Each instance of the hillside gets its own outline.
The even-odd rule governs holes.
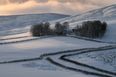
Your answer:
[[[78,24],[80,24],[84,21],[93,20],[97,20],[106,21],[108,24],[107,32],[104,37],[99,40],[101,40],[105,41],[116,42],[115,38],[116,40],[116,4],[114,5],[113,5],[102,8],[94,10],[81,14],[74,16],[68,17],[63,19],[57,20],[51,23],[58,22],[62,22],[66,21],[69,22],[72,28],[76,26]]]
[[[43,77],[116,77],[116,39],[116,30],[116,5],[112,5],[106,7],[95,10],[90,11],[79,15],[68,17],[67,15],[51,14],[28,15],[8,16],[2,17],[1,15],[0,20],[1,24],[0,29],[0,59],[0,76],[3,77],[10,77],[8,76],[15,77],[38,77],[36,76]],[[98,20],[105,21],[108,23],[108,28],[107,32],[104,37],[96,40],[86,38],[71,36],[48,36],[32,37],[28,31],[30,29],[29,26],[33,25],[31,24],[36,24],[42,21],[50,21],[50,22],[53,27],[56,22],[63,22],[67,21],[71,24],[70,28],[74,28],[77,24],[81,24],[83,21],[94,20]],[[108,41],[108,42],[104,42],[104,41]],[[113,44],[111,43],[110,42],[113,42]],[[64,19],[59,19],[62,18]],[[96,41],[99,40],[101,41]]]
[[[21,27],[25,28],[24,27],[39,23],[39,22],[50,21],[63,18],[67,17],[70,15],[66,15],[51,13],[47,13],[43,14],[36,14],[22,15],[7,16],[0,16],[0,31],[9,30],[17,28],[23,28]]]

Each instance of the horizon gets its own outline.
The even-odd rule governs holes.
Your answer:
[[[35,14],[50,13],[64,14],[69,15],[74,15],[89,11],[95,9],[100,8],[114,4],[116,4],[116,0],[112,0],[108,1],[106,0],[102,0],[102,2],[99,1],[101,0],[94,1],[96,0],[1,0],[0,3],[0,16],[18,15],[31,14]]]

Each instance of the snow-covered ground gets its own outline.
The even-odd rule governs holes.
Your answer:
[[[116,49],[111,49],[113,50],[108,50],[104,51],[96,52],[87,53],[83,54],[70,56],[69,59],[83,63],[96,67],[111,71],[116,72]]]
[[[26,32],[26,33],[15,34],[11,35],[3,36],[0,37],[0,41],[2,39],[7,39],[14,38],[27,36],[31,36],[30,32]]]
[[[98,47],[103,46],[109,45],[110,44],[100,43],[92,42],[70,37],[50,37],[48,38],[40,39],[32,41],[18,43],[5,45],[1,45],[0,48],[1,49],[0,54],[0,62],[16,60],[32,58],[38,57],[42,54],[47,53],[52,53],[60,51],[69,50],[84,48]],[[58,76],[56,75],[63,77],[73,77],[71,76],[77,77],[75,76],[82,77],[87,77],[85,74],[79,73],[68,71],[65,70],[57,67],[58,66],[53,65],[46,61],[41,60],[37,60],[37,61],[30,62],[18,63],[8,64],[4,64],[0,65],[0,76],[6,77],[10,76],[15,77],[17,76],[18,77],[22,76],[23,77],[41,76],[47,77],[51,77]],[[94,77],[89,75],[88,77],[92,77]],[[12,41],[14,41],[13,39]]]
[[[28,58],[39,57],[41,54],[48,53],[61,51],[70,50],[85,48],[98,47],[107,45],[109,44],[99,43],[93,42],[82,40],[76,38],[66,37],[52,37],[40,39],[42,37],[38,38],[38,40],[36,40],[25,42],[11,44],[5,45],[1,45],[0,48],[2,51],[0,51],[0,61],[7,61],[12,60],[23,59]],[[10,42],[8,41],[12,42],[18,40],[23,40],[32,38],[34,37],[26,37],[28,38],[13,39],[15,40],[10,39],[12,40],[6,40],[3,42]]]
[[[57,67],[51,64],[52,67],[51,68],[49,64],[48,63],[47,61],[46,63],[48,64],[42,63],[42,64],[36,61],[37,62],[30,62],[24,63],[14,64],[10,64],[0,65],[0,70],[1,68],[0,72],[0,76],[3,77],[93,77],[93,76],[92,76],[88,75],[88,76],[81,73],[77,73],[69,71],[68,71],[61,69],[57,69],[57,70],[55,69],[60,67]],[[28,67],[24,65],[28,64],[31,65],[31,63],[33,67]],[[95,77],[96,77],[98,76],[94,76]]]
[[[79,15],[69,17],[61,19],[51,22],[52,23],[54,24],[54,22],[65,22],[66,21],[70,23],[70,27],[73,28],[78,25],[82,24],[82,22],[86,21],[99,20],[107,22],[108,26],[107,31],[104,37],[100,39],[97,40],[107,41],[108,43],[108,41],[111,42],[116,42],[116,4],[102,8],[90,11]]]
[[[10,20],[8,19],[12,17],[5,17],[3,21],[1,17],[0,21],[2,25],[6,24],[5,25],[7,26],[2,26],[0,27],[5,31],[1,31],[0,35],[0,77],[33,77],[31,76],[38,77],[87,77],[99,77],[102,75],[106,75],[101,77],[115,77],[116,75],[116,55],[115,48],[116,48],[115,44],[110,44],[97,42],[81,39],[71,37],[61,36],[51,36],[33,37],[30,35],[29,30],[30,26],[26,27],[25,26],[32,24],[36,22],[40,20],[41,19],[36,20],[38,15],[33,15],[29,16],[27,15],[25,16],[18,16],[18,19],[14,16],[11,18],[16,19],[17,23],[13,24],[14,26],[11,26],[13,21],[15,20]],[[73,28],[77,24],[81,24],[81,22],[89,20],[95,20],[99,19],[103,21],[107,21],[108,25],[108,29],[107,32],[103,38],[97,40],[112,42],[116,42],[116,36],[115,32],[116,26],[115,28],[116,22],[116,8],[115,10],[116,5],[112,5],[107,7],[95,10],[89,12],[74,16],[68,17],[63,19],[59,19],[59,16],[58,19],[60,20],[51,21],[51,24],[54,25],[54,23],[58,21],[62,21],[62,22],[66,21],[70,22],[71,28]],[[62,55],[66,55],[70,53],[74,54],[78,52],[79,53],[81,54],[77,55],[76,55],[68,57],[67,58],[72,60],[73,61],[77,61],[81,63],[81,62],[85,64],[99,68],[106,71],[102,73],[102,72],[95,69],[92,69],[88,67],[83,67],[82,65],[78,65],[78,66],[73,63],[69,63],[64,61],[60,59]],[[48,20],[49,14],[46,16],[45,14],[45,18],[41,18],[43,19],[40,21]],[[81,52],[91,51],[96,48],[98,50],[94,52],[83,53]],[[49,20],[55,20],[53,19],[58,17],[55,14],[55,17],[50,14],[51,19]],[[23,28],[18,28],[23,26],[18,26],[23,22],[24,24]],[[101,49],[106,49],[104,48],[112,49],[110,50],[103,50]],[[26,62],[22,60],[29,60],[29,59],[31,60]],[[29,24],[26,22],[31,22],[29,21],[34,22]],[[12,27],[15,27],[16,28],[11,30]],[[111,71],[109,72],[107,74],[107,71]],[[101,52],[96,52],[99,51]],[[111,73],[114,72],[113,74]]]
[[[51,13],[47,13],[43,14],[36,14],[22,15],[7,16],[0,16],[0,31],[9,30],[17,28],[27,27],[27,26],[36,24],[42,22],[50,21],[63,18],[70,16],[68,15],[59,14]]]

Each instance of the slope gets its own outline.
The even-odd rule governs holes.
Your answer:
[[[112,42],[116,42],[115,38],[116,40],[116,4],[115,4],[113,5],[112,5],[105,7],[94,10],[81,14],[65,18],[57,20],[53,22],[50,22],[54,24],[54,22],[65,22],[66,21],[70,23],[71,27],[72,28],[73,28],[78,24],[80,24],[85,21],[98,20],[105,21],[109,24],[108,25],[107,31],[104,37],[100,39],[100,40]]]
[[[0,31],[9,30],[17,28],[25,27],[31,25],[36,24],[42,22],[54,20],[64,18],[70,16],[68,15],[59,14],[51,13],[47,13],[43,14],[36,14],[22,15],[7,16],[0,16]]]

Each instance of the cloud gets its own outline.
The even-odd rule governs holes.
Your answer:
[[[55,1],[63,3],[70,2],[71,3],[75,3],[76,2],[77,3],[84,4],[97,5],[104,5],[109,4],[116,3],[116,0],[101,0],[103,1],[99,0],[36,0],[34,1],[42,2]]]
[[[93,9],[101,7],[112,4],[116,3],[116,0],[101,0],[103,1],[99,0],[0,0],[0,4],[3,4],[1,5],[0,6],[0,15],[4,15],[19,14],[28,14],[32,13],[30,14],[35,13],[57,13],[72,14],[76,14],[87,11]]]
[[[28,1],[30,0],[0,0],[0,4],[3,5],[5,5],[9,3],[23,3]]]

